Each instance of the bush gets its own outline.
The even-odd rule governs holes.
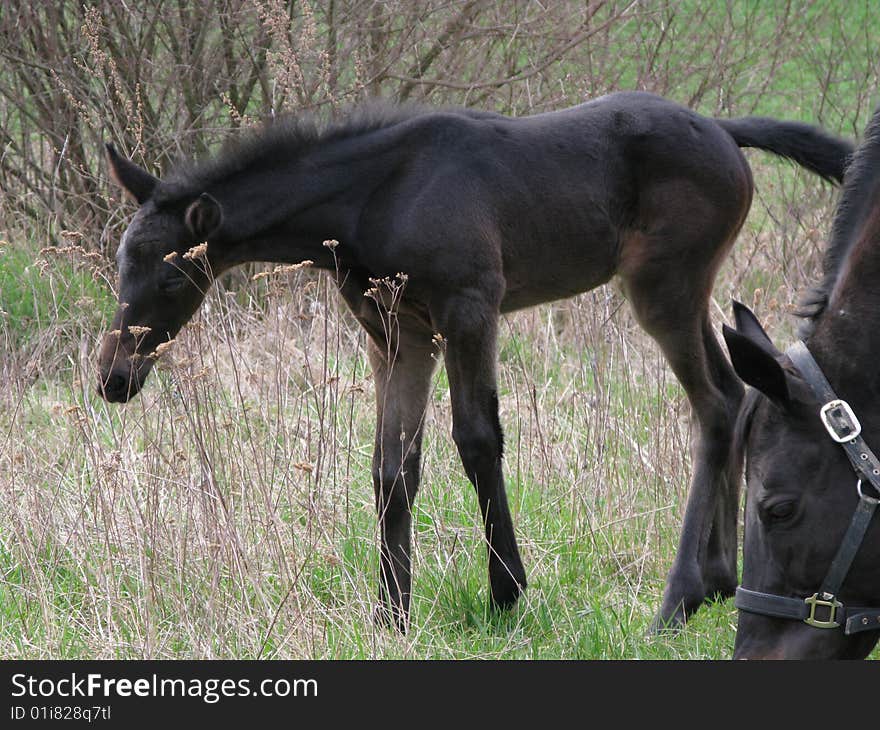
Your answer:
[[[471,106],[519,115],[565,107],[619,88],[654,91],[711,115],[772,114],[819,122],[835,130],[859,134],[871,109],[869,95],[876,86],[878,49],[864,29],[878,26],[880,8],[823,0],[783,3],[601,0],[539,4],[523,0],[495,4],[471,0],[335,0],[289,3],[278,0],[239,0],[125,4],[110,0],[82,3],[11,3],[0,0],[0,182],[7,208],[50,227],[52,235],[71,227],[86,235],[89,248],[112,254],[124,216],[102,160],[101,143],[109,139],[137,162],[159,174],[177,158],[205,155],[235,127],[287,111],[310,111],[332,117],[341,108],[369,96]]]

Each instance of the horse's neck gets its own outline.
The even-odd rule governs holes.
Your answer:
[[[826,255],[826,277],[832,276],[827,307],[817,321],[808,343],[819,361],[827,361],[823,368],[834,369],[841,380],[878,380],[876,390],[880,391],[880,369],[876,366],[880,357],[880,107],[866,129],[865,138],[848,168]]]
[[[862,220],[861,229],[840,270],[838,281],[833,290],[827,308],[818,321],[808,344],[823,366],[829,379],[854,380],[864,382],[880,393],[880,268],[880,199],[873,201]]]
[[[845,178],[826,251],[824,264],[826,293],[833,295],[838,284],[843,282],[847,262],[855,247],[863,241],[866,227],[876,212],[876,203],[880,198],[880,108],[878,108],[866,128],[864,140],[853,157],[845,173]]]

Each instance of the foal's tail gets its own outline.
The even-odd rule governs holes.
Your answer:
[[[803,123],[782,121],[764,117],[745,117],[734,119],[714,119],[722,128],[729,133],[739,147],[758,148],[792,160],[830,182],[842,183],[845,172],[855,148],[854,143],[832,135],[817,127]]]

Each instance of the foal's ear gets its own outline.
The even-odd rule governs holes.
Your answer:
[[[722,331],[735,371],[744,382],[754,387],[780,406],[789,402],[790,396],[786,373],[781,363],[783,356],[774,345],[753,313],[746,306],[734,301],[734,312],[737,328],[733,329],[724,325]]]
[[[204,241],[218,230],[223,220],[223,212],[220,203],[208,193],[202,193],[195,201],[188,206],[185,215],[185,224],[194,237],[200,241]]]
[[[114,181],[123,188],[123,190],[140,204],[146,202],[152,194],[159,181],[157,178],[125,158],[119,155],[111,143],[105,143],[105,152],[111,176]]]

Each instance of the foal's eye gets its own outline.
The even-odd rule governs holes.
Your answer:
[[[160,284],[159,287],[162,292],[171,293],[179,290],[186,284],[187,278],[182,274],[178,275],[175,275],[163,280]]]

